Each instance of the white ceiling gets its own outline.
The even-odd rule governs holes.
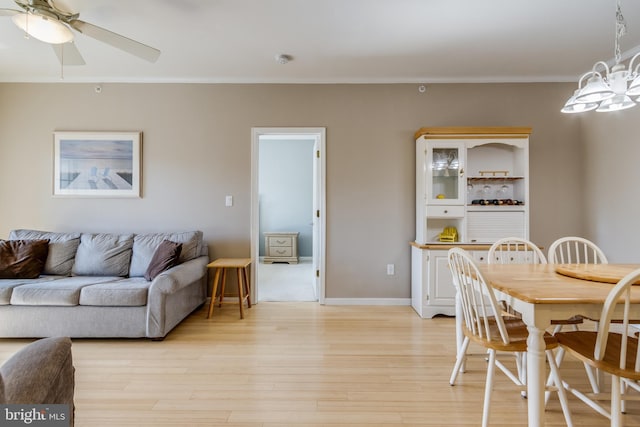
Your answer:
[[[83,66],[66,66],[62,69],[50,46],[33,38],[27,39],[8,17],[0,15],[0,82],[60,82],[86,82],[339,83],[523,82],[574,81],[598,60],[611,60],[614,56],[615,0],[56,0],[59,5],[79,13],[81,19],[162,50],[157,63],[149,63],[76,32],[75,43],[87,63]],[[621,0],[628,31],[621,41],[623,58],[640,51],[640,0]],[[290,54],[294,60],[285,65],[277,64],[274,57],[279,54]],[[0,8],[18,9],[13,0],[0,0]]]

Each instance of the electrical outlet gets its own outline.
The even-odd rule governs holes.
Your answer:
[[[395,268],[394,264],[387,264],[387,275],[394,275],[395,273]]]

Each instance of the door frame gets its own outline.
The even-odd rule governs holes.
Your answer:
[[[254,285],[251,289],[251,298],[254,303],[258,303],[258,284],[257,263],[259,263],[259,251],[260,237],[259,225],[260,221],[259,210],[259,147],[260,137],[280,135],[290,138],[297,136],[315,140],[314,167],[314,205],[317,211],[314,217],[313,245],[317,250],[317,259],[312,260],[316,266],[316,293],[320,304],[325,304],[326,217],[326,127],[253,127],[252,131],[251,154],[251,258],[255,264],[251,271],[251,281]]]

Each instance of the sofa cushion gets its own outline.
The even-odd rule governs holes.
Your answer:
[[[145,306],[147,303],[147,298],[148,290],[151,284],[143,278],[137,277],[135,278],[130,278],[93,285],[82,288],[79,301],[80,305],[91,306]]]
[[[79,304],[80,293],[83,288],[97,283],[101,283],[118,280],[121,277],[95,276],[77,276],[73,277],[64,277],[57,280],[24,284],[13,288],[10,303],[13,305],[37,305],[60,306],[74,306]]]
[[[133,250],[130,272],[130,277],[144,276],[152,258],[158,247],[162,241],[167,240],[183,244],[179,260],[180,263],[196,258],[202,253],[203,239],[202,231],[189,231],[191,232],[167,233],[161,233],[139,234],[134,237]]]
[[[154,254],[146,271],[143,277],[148,281],[152,281],[159,274],[175,266],[179,263],[179,259],[182,247],[182,243],[178,243],[167,240],[164,240],[158,247]]]
[[[0,279],[31,279],[38,278],[43,271],[48,252],[48,240],[0,240]]]
[[[77,251],[74,264],[72,270],[72,275],[115,276],[119,276],[123,277],[128,275],[133,243],[133,234],[120,235],[112,234],[95,234],[83,233]]]
[[[62,275],[66,276],[70,275],[78,246],[80,242],[80,233],[61,233],[24,229],[10,231],[10,239],[49,240],[49,249],[47,259],[44,267],[43,274],[48,275]]]
[[[14,288],[18,286],[23,285],[27,283],[34,283],[54,280],[63,276],[42,276],[37,279],[0,279],[0,305],[9,305],[10,303],[12,293]]]

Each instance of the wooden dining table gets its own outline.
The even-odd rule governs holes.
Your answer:
[[[527,376],[528,426],[544,426],[545,411],[544,398],[546,375],[544,334],[553,319],[567,319],[577,314],[596,319],[600,318],[604,302],[610,290],[625,274],[640,268],[640,264],[564,264],[486,264],[478,267],[485,280],[495,291],[497,298],[505,301],[521,314],[529,332],[527,343]],[[631,317],[640,319],[640,286],[633,286],[631,292]]]

